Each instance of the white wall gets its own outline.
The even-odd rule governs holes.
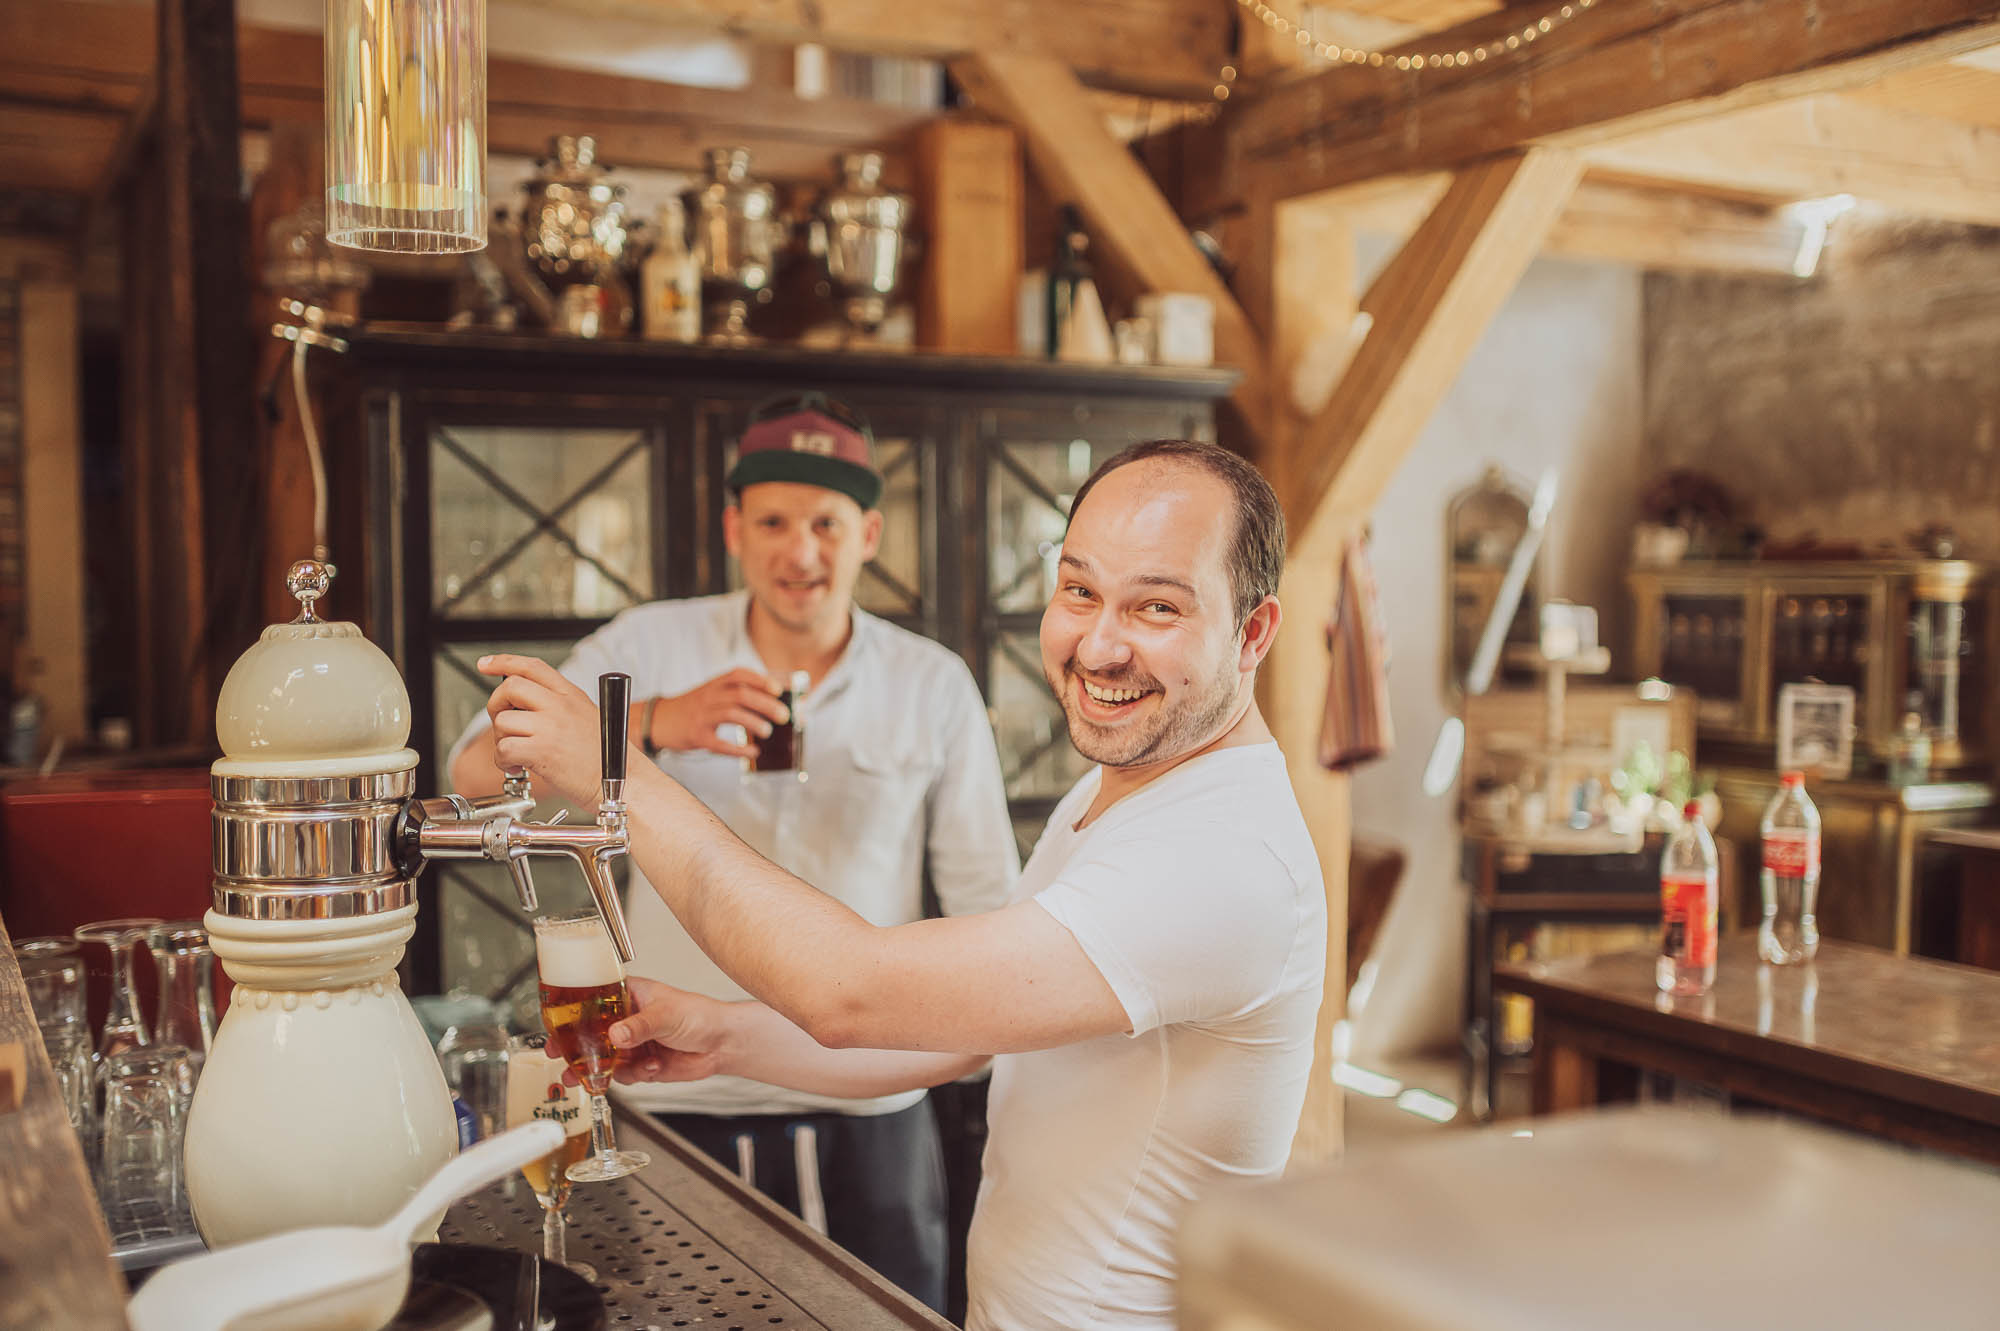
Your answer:
[[[1547,466],[1559,467],[1561,488],[1543,556],[1543,593],[1599,606],[1602,638],[1620,653],[1629,616],[1622,582],[1638,487],[1642,481],[1642,275],[1633,269],[1544,258],[1533,264],[1496,319],[1373,514],[1373,553],[1392,646],[1391,684],[1397,745],[1391,756],[1360,771],[1353,784],[1355,834],[1401,845],[1409,865],[1375,951],[1375,982],[1353,1019],[1356,1059],[1452,1045],[1456,1040],[1464,962],[1465,892],[1459,881],[1455,795],[1433,800],[1421,792],[1421,774],[1448,707],[1442,687],[1446,592],[1444,513],[1450,496],[1476,482],[1489,462],[1498,462],[1529,487]],[[1392,253],[1393,241],[1363,236],[1358,247],[1363,280]]]

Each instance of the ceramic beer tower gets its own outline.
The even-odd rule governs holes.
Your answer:
[[[488,858],[509,864],[525,910],[536,907],[525,856],[558,853],[578,862],[623,959],[631,950],[609,865],[627,846],[622,794],[629,680],[605,677],[605,789],[595,825],[559,826],[526,822],[534,803],[525,778],[509,778],[505,794],[414,800],[417,754],[406,746],[411,723],[408,694],[394,664],[351,623],[322,621],[314,608],[333,578],[331,565],[308,559],[293,566],[287,584],[303,607],[297,620],[268,627],[231,669],[217,700],[217,734],[224,756],[213,765],[213,907],[205,918],[213,950],[236,985],[197,1087],[186,1136],[186,1177],[197,1226],[211,1247],[305,1226],[377,1223],[397,1209],[457,1148],[450,1091],[395,972],[417,917],[415,881],[428,857]]]

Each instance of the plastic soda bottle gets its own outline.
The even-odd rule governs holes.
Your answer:
[[[1815,956],[1819,940],[1815,914],[1821,867],[1821,817],[1805,791],[1802,772],[1784,772],[1781,785],[1762,817],[1761,895],[1762,915],[1759,931],[1759,955],[1765,962],[1782,965],[1809,961]]]
[[[1716,975],[1719,860],[1714,841],[1700,817],[1698,804],[1690,800],[1683,810],[1683,822],[1666,843],[1661,870],[1662,943],[1656,971],[1659,990],[1676,995],[1699,995],[1708,992]]]

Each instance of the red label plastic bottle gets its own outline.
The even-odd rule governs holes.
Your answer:
[[[1815,956],[1819,939],[1815,916],[1821,857],[1821,818],[1805,791],[1801,772],[1786,772],[1761,822],[1762,850],[1761,888],[1762,917],[1759,929],[1759,955],[1767,963],[1784,965],[1809,961]]]
[[[1713,984],[1716,972],[1719,861],[1715,845],[1700,817],[1698,805],[1691,800],[1683,809],[1683,822],[1666,844],[1661,873],[1662,942],[1656,978],[1661,991],[1678,995],[1704,995]]]

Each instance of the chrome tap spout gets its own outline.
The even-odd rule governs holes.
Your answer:
[[[556,855],[572,858],[583,876],[620,959],[629,964],[635,956],[611,863],[629,852],[629,838],[623,792],[629,719],[629,676],[611,673],[600,678],[600,708],[603,725],[603,765],[598,815],[594,824],[564,825],[565,811],[545,823],[528,821],[535,803],[528,775],[510,772],[500,795],[472,798],[452,795],[409,802],[397,831],[403,865],[412,877],[430,859],[485,859],[508,866],[523,911],[537,911],[538,900],[529,863],[532,857]]]

